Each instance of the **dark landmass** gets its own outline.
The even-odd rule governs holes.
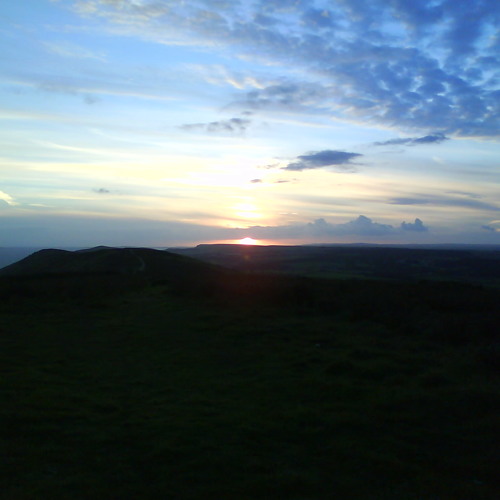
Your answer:
[[[391,246],[346,245],[326,246],[267,246],[233,245],[200,245],[194,248],[171,250],[177,253],[234,269],[256,272],[281,273],[328,278],[342,278],[385,279],[405,281],[412,280],[441,280],[466,282],[480,284],[500,285],[500,249],[493,246],[461,246],[444,248],[433,246],[415,248]]]
[[[194,259],[169,252],[145,248],[117,248],[101,246],[93,248],[74,251],[51,249],[40,250],[27,257],[0,270],[0,276],[22,276],[103,274],[129,276],[139,276],[152,280],[168,279],[180,281],[189,281],[194,273],[198,276],[215,271],[215,267]]]
[[[250,247],[207,245],[177,253],[143,248],[97,248],[79,251],[44,250],[0,270],[0,477],[3,499],[169,498],[174,499],[329,499],[333,498],[388,499],[496,500],[500,494],[498,436],[500,338],[499,321],[498,254],[472,250],[292,247]]]

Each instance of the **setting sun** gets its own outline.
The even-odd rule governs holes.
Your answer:
[[[245,245],[257,245],[259,241],[249,237],[246,237],[238,241],[238,244]]]

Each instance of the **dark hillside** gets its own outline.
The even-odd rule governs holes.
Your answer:
[[[500,251],[482,249],[442,249],[363,246],[265,246],[227,245],[200,245],[189,249],[171,249],[177,253],[234,269],[256,272],[284,273],[307,276],[342,278],[357,278],[403,280],[453,280],[481,284],[500,285]]]
[[[497,415],[500,407],[499,289],[461,282],[366,279],[329,279],[224,269],[188,257],[150,249],[99,248],[81,252],[42,251],[4,270],[0,279],[0,496],[7,500],[70,499],[260,499],[281,498],[289,500],[348,498],[364,500],[496,500],[500,495]]]
[[[108,295],[116,296],[129,290],[140,289],[159,282],[174,288],[178,293],[201,294],[212,288],[214,283],[223,282],[228,271],[222,268],[199,260],[165,251],[143,248],[120,248],[98,247],[92,249],[76,251],[70,251],[50,249],[39,251],[15,263],[0,270],[0,296],[7,300],[13,297],[35,297],[58,298],[79,297],[91,300]]]
[[[179,277],[189,278],[191,274],[198,272],[209,272],[214,268],[194,259],[169,252],[145,248],[122,248],[98,247],[93,249],[70,251],[53,249],[41,250],[23,259],[0,270],[0,276],[28,276],[54,274],[75,274],[102,273],[131,275],[140,274],[150,277],[158,278]]]

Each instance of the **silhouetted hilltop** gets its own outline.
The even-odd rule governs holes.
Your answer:
[[[0,270],[0,276],[20,276],[54,274],[108,273],[113,274],[142,274],[159,278],[185,272],[196,271],[213,267],[195,259],[175,254],[165,251],[143,248],[115,248],[102,246],[88,249],[73,251],[54,249],[47,249],[36,252],[23,259]]]
[[[151,285],[164,285],[178,294],[198,296],[204,295],[218,283],[225,283],[226,276],[230,271],[215,265],[185,256],[175,254],[167,251],[144,248],[128,248],[97,247],[89,249],[71,251],[56,249],[47,249],[38,251],[19,261],[0,270],[0,296],[5,299],[20,298],[77,298],[94,299],[119,295],[131,290],[141,289]]]

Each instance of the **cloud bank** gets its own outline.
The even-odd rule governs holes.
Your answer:
[[[418,217],[413,224],[404,222],[398,227],[388,224],[379,223],[364,215],[360,215],[349,222],[336,224],[328,222],[323,218],[316,219],[315,221],[305,224],[295,224],[283,226],[266,226],[268,227],[256,226],[250,227],[246,232],[255,238],[262,239],[300,239],[320,241],[334,240],[340,238],[343,240],[348,239],[355,240],[359,239],[376,240],[382,241],[400,238],[404,238],[405,233],[412,232],[425,232],[429,230]]]
[[[271,82],[250,90],[238,100],[246,108],[317,113],[343,120],[368,123],[403,130],[420,130],[456,136],[500,137],[500,90],[498,37],[494,35],[500,21],[500,3],[493,0],[437,0],[433,1],[337,0],[312,2],[296,1],[257,0],[251,3],[243,0],[224,1],[202,0],[191,2],[144,0],[79,0],[71,3],[76,13],[106,24],[114,34],[135,35],[167,45],[198,44],[207,50],[261,64],[262,75],[272,67]]]
[[[121,246],[147,246],[160,248],[171,246],[192,246],[204,242],[234,241],[246,237],[250,237],[261,240],[265,243],[286,244],[291,241],[305,243],[353,243],[357,242],[374,243],[477,243],[500,245],[500,232],[494,225],[499,221],[493,221],[478,227],[464,226],[461,233],[450,235],[444,228],[434,227],[430,229],[418,218],[412,223],[403,222],[399,225],[380,223],[366,216],[361,215],[345,223],[331,223],[321,217],[312,222],[272,226],[259,226],[230,228],[168,221],[158,221],[115,217],[109,218],[90,216],[77,216],[40,214],[27,217],[7,216],[0,218],[0,245],[5,244],[1,238],[8,236],[9,246],[31,246],[57,248],[66,247],[89,247],[98,245]],[[92,232],[87,231],[88,227],[92,227]]]

